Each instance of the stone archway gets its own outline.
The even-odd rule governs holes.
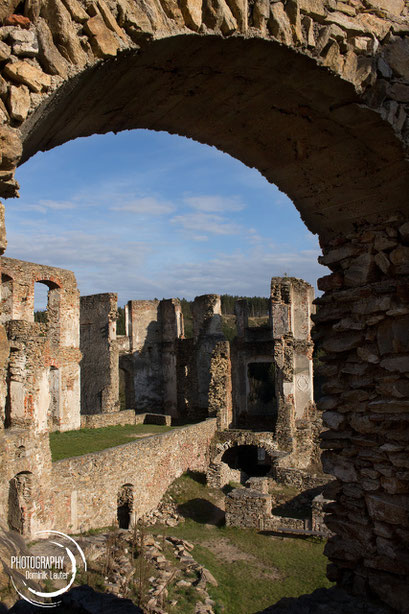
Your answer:
[[[322,441],[326,469],[338,478],[328,525],[336,534],[327,547],[331,578],[360,593],[370,590],[399,610],[406,606],[409,597],[406,579],[409,569],[403,546],[408,544],[409,479],[407,474],[409,341],[408,327],[409,226],[407,208],[409,177],[406,155],[408,80],[408,9],[402,0],[357,3],[344,13],[341,5],[319,1],[296,0],[268,3],[258,0],[253,3],[217,0],[133,3],[123,0],[85,4],[50,0],[40,4],[27,0],[23,7],[32,24],[25,39],[11,29],[3,39],[4,68],[7,108],[2,109],[0,196],[15,196],[14,167],[41,149],[49,149],[74,137],[140,127],[182,134],[218,147],[257,169],[291,197],[310,230],[319,233],[324,253],[322,260],[333,272],[319,283],[325,295],[317,300],[316,337],[324,339],[324,397],[319,404],[328,430]]]
[[[128,529],[130,526],[132,518],[132,514],[134,510],[134,501],[133,484],[124,484],[120,489],[117,496],[117,519],[119,528],[124,529]]]

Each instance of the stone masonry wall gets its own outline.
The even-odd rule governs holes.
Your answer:
[[[116,341],[117,296],[114,292],[80,297],[80,322],[81,332],[80,345],[82,354],[81,369],[81,414],[94,414],[115,412],[119,410],[119,382],[118,363],[119,359]]]
[[[335,502],[328,506],[327,526],[337,534],[327,543],[326,552],[332,562],[329,568],[330,577],[343,585],[361,593],[369,589],[399,612],[406,611],[409,600],[409,459],[409,223],[395,216],[377,225],[360,225],[354,233],[339,237],[325,244],[321,263],[330,267],[332,273],[318,282],[325,295],[316,300],[317,306],[315,338],[325,352],[321,372],[327,379],[322,388],[325,396],[319,401],[319,408],[324,411],[323,420],[329,430],[323,433],[322,440],[324,470],[336,476],[338,483],[329,487]]]
[[[79,348],[79,295],[74,274],[69,271],[2,257],[0,263],[2,274],[2,300],[8,304],[2,315],[6,329],[10,348],[10,354],[3,387],[4,394],[0,402],[1,425],[7,427],[27,428],[35,431],[75,429],[79,427],[80,388],[79,363],[81,356]],[[46,323],[34,322],[34,294],[36,282],[43,282],[49,287]]]
[[[70,531],[79,531],[111,525],[116,518],[117,512],[117,495],[122,486],[127,484],[132,485],[134,505],[133,513],[135,519],[156,508],[166,490],[173,480],[189,469],[204,472],[207,466],[209,445],[216,429],[216,419],[209,419],[202,423],[180,428],[158,435],[148,437],[100,452],[54,462],[52,468],[52,482],[54,486],[55,528]]]

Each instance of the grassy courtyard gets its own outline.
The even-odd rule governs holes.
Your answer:
[[[119,425],[93,429],[85,428],[78,430],[50,433],[50,444],[53,462],[66,458],[73,457],[102,450],[124,444],[142,437],[169,431],[173,427],[158,425],[139,424],[141,425]]]
[[[216,605],[215,612],[234,614],[250,614],[262,609],[284,597],[294,597],[311,592],[317,588],[332,586],[325,575],[327,560],[323,553],[325,541],[315,538],[300,538],[275,536],[252,529],[243,529],[225,526],[222,519],[223,494],[217,489],[209,489],[198,476],[186,474],[174,482],[167,493],[177,505],[185,520],[176,527],[158,526],[148,528],[154,533],[179,537],[189,541],[195,546],[192,554],[196,560],[210,570],[218,582],[218,587],[210,587],[210,594]],[[186,609],[182,608],[180,601],[178,614],[189,614],[194,611],[186,605]]]

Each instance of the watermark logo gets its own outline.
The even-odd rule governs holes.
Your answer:
[[[11,556],[8,572],[14,588],[21,598],[33,605],[48,608],[54,608],[61,604],[61,596],[71,588],[79,571],[86,572],[87,568],[85,556],[79,544],[71,537],[61,532],[53,530],[36,531],[32,538],[43,537],[32,547],[33,553],[28,554]]]

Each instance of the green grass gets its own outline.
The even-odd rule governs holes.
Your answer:
[[[206,518],[206,510],[211,511],[213,505],[220,504],[220,491],[207,488],[196,474],[185,475],[174,482],[168,493],[186,512],[186,520],[175,527],[154,526],[148,529],[153,532],[182,538],[194,543],[193,557],[210,571],[218,581],[219,587],[209,587],[210,596],[216,603],[215,611],[231,614],[250,614],[263,609],[284,597],[296,597],[305,593],[309,593],[318,588],[331,586],[325,575],[327,560],[323,554],[324,543],[310,538],[283,538],[260,533],[256,530],[222,526],[212,526],[211,518]],[[188,599],[183,600],[183,614],[195,611],[189,609]]]
[[[87,428],[73,431],[57,432],[50,433],[50,443],[52,458],[53,462],[61,459],[78,456],[131,442],[137,438],[137,435],[153,433],[161,433],[169,431],[173,427],[158,425],[152,425],[142,424],[140,425],[119,425],[93,429]]]

